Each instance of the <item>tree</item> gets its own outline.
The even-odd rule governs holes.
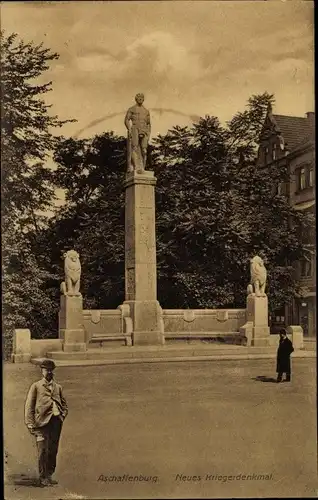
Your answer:
[[[259,144],[260,136],[268,109],[274,105],[275,100],[273,95],[266,92],[262,94],[251,96],[248,100],[246,108],[243,112],[237,112],[227,124],[228,134],[228,143],[231,148],[232,152],[239,161],[241,166],[247,161],[255,162],[256,155]]]
[[[292,264],[303,255],[304,249],[298,237],[296,227],[306,222],[304,216],[291,209],[287,198],[276,193],[272,186],[279,182],[288,180],[288,172],[282,168],[278,171],[273,168],[266,175],[256,167],[256,147],[268,105],[274,98],[266,93],[262,96],[254,96],[249,99],[248,111],[236,114],[226,130],[222,128],[216,118],[206,117],[190,129],[175,128],[164,136],[159,136],[155,142],[154,163],[158,179],[157,196],[157,234],[158,242],[159,298],[163,297],[162,307],[173,307],[167,303],[173,299],[176,307],[244,307],[246,286],[249,278],[249,259],[257,254],[264,257],[269,273],[270,308],[274,309],[291,300],[298,286],[294,278]]]
[[[115,308],[124,300],[124,197],[123,179],[126,167],[125,158],[125,139],[112,133],[97,135],[92,140],[80,140],[68,139],[61,143],[54,156],[57,167],[55,174],[55,182],[61,188],[66,190],[67,205],[58,211],[55,218],[51,220],[50,226],[44,237],[45,241],[50,241],[52,252],[52,261],[59,264],[63,252],[74,247],[80,254],[83,269],[81,289],[83,293],[85,308]]]
[[[62,126],[64,122],[49,114],[49,106],[43,98],[51,89],[52,82],[40,83],[43,74],[49,67],[50,63],[58,58],[58,54],[33,43],[26,43],[14,33],[7,36],[2,30],[1,35],[1,83],[2,105],[1,136],[2,164],[2,222],[3,244],[3,274],[5,350],[9,351],[13,327],[34,325],[34,319],[37,314],[42,318],[33,335],[40,334],[39,324],[45,325],[48,309],[47,299],[44,290],[46,280],[51,278],[50,273],[43,273],[39,262],[34,258],[32,249],[36,244],[37,238],[47,219],[45,213],[52,205],[54,198],[54,186],[52,182],[52,172],[47,162],[48,156],[61,140],[61,136],[53,136],[52,129]]]

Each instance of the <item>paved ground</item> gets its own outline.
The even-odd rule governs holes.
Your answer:
[[[273,360],[226,361],[77,367],[58,367],[56,377],[63,385],[70,409],[63,431],[57,473],[60,483],[58,487],[41,489],[33,486],[36,458],[34,443],[23,423],[23,408],[25,395],[30,384],[38,378],[39,367],[28,365],[4,365],[4,436],[7,455],[5,496],[6,500],[79,498],[96,499],[154,498],[287,497],[313,497],[317,495],[316,450],[316,363],[314,359],[294,359],[292,383],[273,384],[271,377],[275,376]],[[115,476],[123,480],[110,480]]]

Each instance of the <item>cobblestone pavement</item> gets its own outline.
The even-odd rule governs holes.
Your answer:
[[[63,385],[69,406],[70,412],[63,429],[56,476],[59,480],[59,486],[41,489],[34,486],[36,474],[36,454],[35,445],[23,422],[24,401],[29,385],[39,377],[39,368],[30,364],[22,365],[4,364],[4,425],[6,500],[84,498],[88,499],[165,498],[277,497],[317,497],[316,436],[316,361],[312,359],[293,359],[292,383],[275,384],[275,360],[209,361],[174,363],[72,367],[58,367],[55,378]]]

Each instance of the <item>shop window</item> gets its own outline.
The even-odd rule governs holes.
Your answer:
[[[285,320],[285,317],[283,316],[276,316],[275,318],[275,322],[277,323],[281,323],[283,324]]]

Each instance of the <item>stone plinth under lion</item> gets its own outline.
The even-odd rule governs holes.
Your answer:
[[[268,324],[268,299],[265,292],[267,276],[267,272],[262,257],[256,256],[250,260],[250,274],[251,276],[250,283],[247,290],[247,326],[248,324],[246,335],[248,339],[248,344],[252,346],[269,346],[270,342],[270,330]]]
[[[59,338],[63,340],[63,350],[67,352],[78,351],[86,351],[85,331],[83,325],[83,299],[79,290],[80,284],[81,266],[78,253],[74,250],[70,250],[64,254],[64,260],[65,282],[62,282],[61,287],[62,294],[60,300],[59,323]]]

